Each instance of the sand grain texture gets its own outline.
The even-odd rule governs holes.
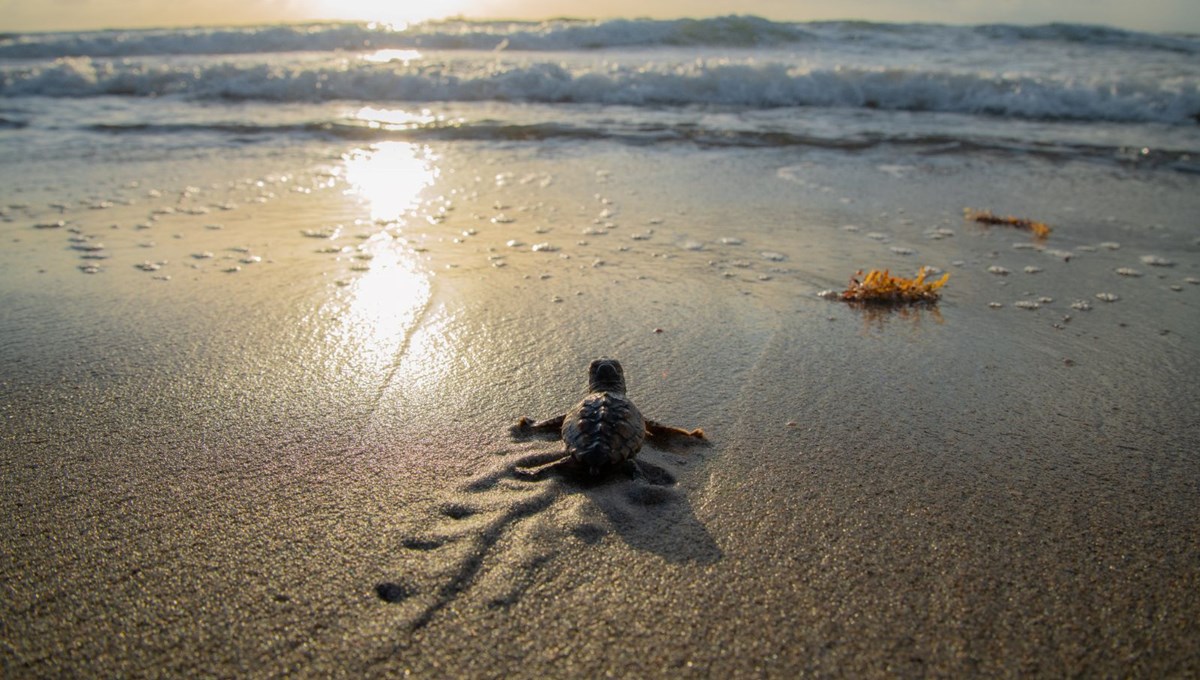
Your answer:
[[[336,188],[252,203],[235,188],[220,230],[208,214],[168,214],[150,228],[156,245],[129,227],[106,231],[103,272],[83,275],[62,229],[32,229],[50,217],[34,206],[5,224],[0,350],[3,373],[0,660],[4,677],[223,675],[518,677],[1064,676],[1183,677],[1200,673],[1200,459],[1198,286],[1167,287],[1200,270],[1186,215],[1200,214],[1193,178],[1165,208],[1155,186],[1084,167],[1062,181],[1052,167],[995,180],[983,168],[951,178],[932,166],[899,176],[863,162],[830,167],[777,152],[611,149],[576,158],[567,151],[446,148],[427,200],[398,222],[374,221]],[[658,477],[587,484],[555,474],[527,480],[512,469],[556,451],[557,442],[508,436],[516,417],[558,414],[581,396],[588,361],[604,354],[623,360],[632,398],[650,419],[706,430],[712,446],[641,454]],[[952,272],[939,307],[893,312],[856,308],[816,297],[862,268],[912,269],[916,259]],[[1044,249],[1014,248],[1024,237],[962,224],[961,209],[1014,197],[1056,229]],[[1151,251],[1177,263],[1134,280],[1111,272]],[[133,225],[152,204],[110,207],[105,220]],[[1121,300],[1083,312],[1069,305],[1107,289]],[[1150,217],[1168,227],[1147,237],[1135,227]],[[555,181],[491,182],[497,172]],[[1078,197],[1078,212],[1056,209],[1062,195]],[[84,215],[64,215],[86,233],[97,231]],[[228,272],[248,250],[264,258]],[[153,273],[134,266],[148,258],[167,263]],[[1011,304],[1046,297],[1032,312]]]

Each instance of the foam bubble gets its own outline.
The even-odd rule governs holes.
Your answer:
[[[1151,266],[1164,267],[1172,267],[1175,263],[1168,259],[1154,255],[1145,255],[1140,258],[1141,263]]]

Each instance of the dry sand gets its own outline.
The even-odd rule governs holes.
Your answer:
[[[380,212],[390,184],[361,204],[338,178],[309,167],[262,184],[189,182],[205,189],[148,197],[149,178],[98,209],[6,208],[0,315],[2,381],[0,669],[4,677],[121,676],[416,675],[420,677],[1181,676],[1200,674],[1200,307],[1197,180],[1148,181],[1104,167],[940,168],[935,157],[904,167],[760,152],[478,149],[463,144],[418,157],[429,185],[396,223]],[[643,461],[676,481],[518,479],[514,464],[556,450],[554,441],[513,441],[507,429],[518,416],[553,416],[580,396],[588,360],[605,354],[623,360],[634,400],[655,420],[707,430],[710,447],[643,451]],[[952,272],[938,308],[893,312],[856,309],[816,296],[865,266],[911,272],[924,263]],[[963,206],[1021,213],[1056,225],[1049,241],[962,222]],[[108,260],[81,260],[77,245],[102,241]],[[1174,266],[1146,265],[1141,256],[1169,257]]]

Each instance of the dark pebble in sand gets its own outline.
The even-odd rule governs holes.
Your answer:
[[[406,549],[421,551],[427,551],[435,549],[442,545],[442,541],[425,539],[410,538],[403,541],[401,545]]]
[[[514,593],[504,597],[493,598],[487,602],[487,607],[492,610],[505,609],[515,604],[518,600],[518,595]]]
[[[378,597],[383,600],[390,603],[396,603],[401,602],[416,594],[417,592],[415,587],[409,584],[388,582],[380,583],[375,586],[375,591]]]
[[[468,506],[457,504],[444,506],[441,511],[444,515],[453,519],[463,519],[476,514],[476,510]]]

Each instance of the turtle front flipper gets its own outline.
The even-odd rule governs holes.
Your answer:
[[[537,434],[553,434],[557,437],[560,434],[565,414],[541,421],[533,421],[525,417],[521,417],[511,429],[512,436],[527,436]]]
[[[655,421],[645,420],[645,426],[647,438],[650,443],[662,447],[666,447],[672,444],[683,445],[705,444],[709,442],[701,428],[690,430],[663,425]]]

